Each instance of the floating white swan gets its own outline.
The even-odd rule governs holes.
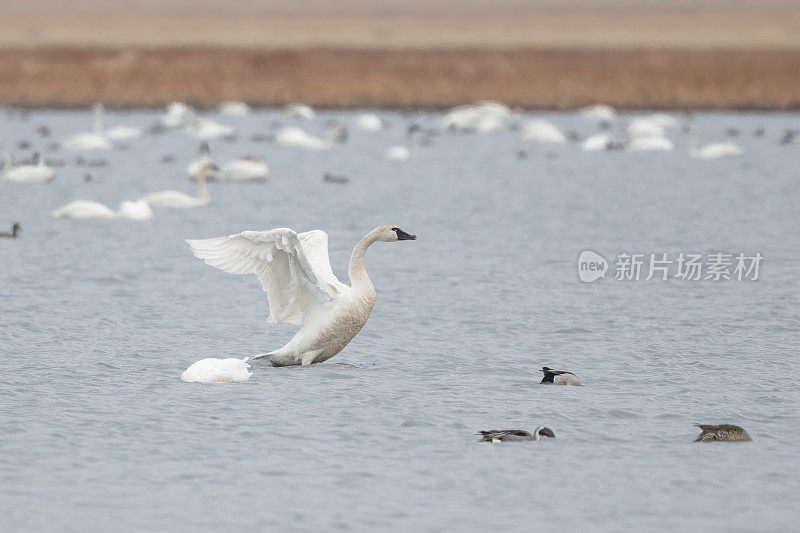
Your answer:
[[[192,160],[187,167],[187,175],[193,179],[197,179],[205,167],[209,166],[214,171],[218,170],[214,162],[209,155],[209,146],[207,142],[202,142],[199,146],[197,154]],[[212,174],[205,176],[208,181],[214,176],[213,171]]]
[[[315,115],[314,110],[310,106],[303,104],[295,103],[293,104],[289,104],[284,107],[284,114],[290,117],[305,120],[312,120]]]
[[[614,108],[610,106],[602,104],[597,104],[578,109],[579,114],[583,119],[599,121],[605,121],[609,122],[614,120],[617,114]]]
[[[45,183],[51,181],[55,178],[55,170],[45,165],[43,160],[36,153],[33,158],[38,159],[38,164],[15,166],[13,158],[9,152],[3,155],[4,169],[4,179],[12,182]]]
[[[103,105],[99,103],[93,104],[93,131],[90,133],[82,133],[70,136],[63,143],[64,148],[68,150],[75,151],[107,150],[112,147],[111,143],[104,133],[103,126]]]
[[[229,102],[224,102],[219,106],[218,111],[220,114],[232,116],[244,116],[248,115],[251,111],[250,107],[244,102],[231,101]]]
[[[505,119],[511,115],[511,111],[506,105],[496,102],[487,101],[471,105],[458,106],[450,110],[442,120],[444,127],[459,130],[468,130],[472,129],[483,132],[489,132],[501,129],[505,126]]]
[[[382,120],[374,113],[365,113],[358,116],[355,123],[357,128],[367,131],[379,131],[383,129],[384,125]]]
[[[193,110],[185,104],[180,102],[173,102],[167,107],[165,115],[161,118],[161,122],[164,126],[173,128],[177,127],[184,126],[193,114]]]
[[[188,208],[206,206],[210,204],[211,199],[206,184],[206,180],[212,169],[212,165],[207,163],[199,170],[197,181],[197,197],[191,196],[185,193],[173,190],[167,190],[149,194],[139,200],[150,206],[178,208]]]
[[[253,373],[249,371],[250,365],[247,358],[242,359],[230,358],[225,359],[211,358],[205,358],[194,363],[181,374],[181,380],[185,382],[220,383],[241,382],[246,381],[251,377]]]
[[[551,122],[543,119],[534,119],[522,124],[521,130],[523,139],[530,140],[541,143],[562,144],[567,140],[563,133]]]
[[[128,126],[115,126],[106,130],[105,134],[108,139],[115,140],[129,140],[141,137],[143,134],[142,130],[139,128]]]
[[[416,124],[412,124],[407,127],[405,138],[405,142],[403,146],[397,145],[389,147],[384,154],[384,158],[388,160],[393,160],[404,161],[411,158],[413,151],[413,137],[415,132],[419,131],[420,127]]]
[[[119,206],[116,215],[117,218],[140,221],[149,220],[153,218],[154,214],[148,203],[141,200],[135,201],[131,201],[127,200],[122,202]]]
[[[744,153],[744,149],[739,145],[732,141],[711,143],[698,148],[697,136],[694,125],[691,121],[689,124],[689,155],[691,159],[708,160],[739,156]]]
[[[198,117],[192,113],[189,118],[184,132],[191,136],[200,139],[207,139],[231,136],[235,134],[235,130],[232,126],[221,124],[212,119]]]
[[[261,182],[265,180],[269,173],[269,168],[265,160],[259,157],[251,155],[247,155],[239,159],[232,160],[222,165],[217,174],[220,180],[235,182]]]
[[[661,113],[657,113],[636,118],[630,121],[627,128],[627,133],[630,138],[641,137],[665,137],[668,129],[672,129],[678,126],[677,118]]]
[[[119,218],[131,220],[148,220],[154,217],[151,209],[146,203],[139,201],[125,201],[120,204],[118,213],[112,210],[104,204],[98,202],[86,200],[75,200],[52,212],[52,216],[60,218],[89,219],[97,218],[100,219],[112,219]]]
[[[581,145],[582,150],[591,152],[608,150],[610,145],[612,142],[610,135],[603,133],[598,133],[591,136],[584,140]]]
[[[646,135],[631,138],[626,145],[626,150],[631,151],[672,151],[674,148],[674,144],[670,139],[663,135]]]
[[[417,239],[392,225],[383,225],[371,231],[358,242],[352,253],[348,270],[352,287],[340,282],[333,273],[329,262],[327,233],[317,230],[298,234],[287,227],[264,231],[248,231],[226,237],[200,240],[186,240],[195,256],[202,259],[208,264],[227,272],[237,274],[255,274],[267,294],[270,310],[269,323],[284,322],[302,326],[293,338],[282,348],[255,357],[268,359],[273,366],[296,365],[309,365],[327,360],[341,351],[365,324],[374,305],[376,293],[365,267],[364,259],[368,246],[377,241],[391,242]]]
[[[301,129],[296,127],[287,127],[280,130],[276,135],[276,141],[280,144],[290,147],[299,147],[314,150],[326,150],[332,148],[335,143],[341,138],[343,129],[340,124],[327,128],[325,138],[316,137],[307,133]]]
[[[86,200],[75,200],[57,209],[51,213],[53,217],[83,219],[94,218],[111,219],[116,218],[116,213],[111,209],[105,205],[98,202]]]

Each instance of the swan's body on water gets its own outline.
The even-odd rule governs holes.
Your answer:
[[[93,107],[93,131],[90,133],[81,133],[70,136],[63,143],[64,148],[71,151],[82,151],[105,150],[111,149],[111,143],[105,135],[103,128],[103,112],[104,108],[102,104],[96,103]]]
[[[249,358],[246,357],[242,359],[232,358],[221,359],[215,358],[208,358],[197,361],[184,371],[180,379],[185,382],[218,383],[226,383],[247,381],[253,374],[249,371],[250,365],[248,362]]]
[[[385,225],[372,230],[358,242],[352,253],[348,271],[352,286],[341,283],[333,273],[329,262],[327,233],[317,230],[298,234],[287,227],[264,231],[247,231],[226,237],[200,240],[186,240],[195,256],[202,259],[208,264],[227,272],[237,274],[255,274],[267,294],[270,310],[269,323],[283,322],[302,326],[284,347],[255,357],[267,359],[273,366],[308,365],[324,361],[338,354],[360,330],[367,321],[375,302],[376,293],[365,267],[364,259],[367,248],[376,241],[390,242],[417,239],[395,226]]]
[[[299,128],[295,127],[286,127],[277,132],[276,137],[276,141],[280,144],[290,147],[299,147],[314,150],[326,150],[332,148],[342,134],[342,128],[339,126],[331,126],[326,131],[325,137],[321,138],[310,134]]]
[[[265,160],[261,157],[250,155],[230,161],[221,166],[217,175],[219,180],[223,181],[240,182],[261,182],[265,181],[269,173],[269,168]]]
[[[36,155],[34,159],[38,158],[38,164],[30,164],[15,166],[13,158],[10,154],[6,153],[3,157],[4,167],[4,179],[13,182],[38,183],[45,183],[51,181],[55,178],[55,170],[45,165],[44,160]]]
[[[523,139],[543,143],[564,144],[567,140],[563,133],[550,121],[543,119],[534,119],[522,124],[521,129]]]
[[[85,200],[75,200],[53,211],[51,215],[58,218],[89,219],[113,219],[117,218],[142,221],[152,219],[153,213],[148,204],[142,201],[122,201],[117,212],[103,204],[95,201]]]
[[[231,101],[229,102],[224,102],[219,106],[218,111],[220,114],[232,116],[245,116],[251,113],[251,109],[245,102]]]
[[[696,133],[693,122],[689,122],[689,155],[691,159],[708,160],[738,156],[744,153],[744,149],[739,145],[732,141],[710,143],[699,148]]]
[[[284,114],[290,117],[305,120],[311,120],[314,118],[315,114],[314,110],[309,106],[304,104],[297,103],[289,104],[284,107]]]
[[[616,110],[610,106],[602,104],[597,104],[579,109],[578,111],[581,117],[588,120],[603,121],[609,122],[614,120],[616,117]]]

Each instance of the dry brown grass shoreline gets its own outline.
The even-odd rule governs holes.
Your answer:
[[[111,107],[159,107],[174,100],[210,107],[224,100],[242,100],[257,106],[273,106],[298,101],[321,107],[436,108],[489,99],[525,108],[569,109],[598,102],[625,109],[687,109],[800,110],[800,49],[748,49],[624,48],[616,49],[519,47],[503,49],[482,47],[435,48],[325,47],[279,48],[179,46],[139,47],[57,46],[19,47],[7,46],[0,48],[0,104],[30,107],[77,107],[100,101]]]

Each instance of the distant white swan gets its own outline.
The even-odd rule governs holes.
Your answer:
[[[197,181],[197,197],[193,197],[185,193],[173,190],[166,190],[150,194],[139,200],[150,206],[178,208],[188,208],[206,206],[210,204],[211,198],[206,185],[206,180],[212,169],[212,165],[207,164],[199,170]]]
[[[141,137],[143,134],[142,130],[139,128],[128,126],[115,126],[105,130],[105,134],[108,139],[115,140],[129,140]]]
[[[164,126],[174,128],[184,126],[193,114],[193,109],[181,102],[173,102],[167,107],[165,115],[161,117],[161,122]]]
[[[375,131],[380,131],[384,126],[383,121],[374,113],[363,113],[358,116],[355,123],[356,127],[362,130],[374,132]]]
[[[111,149],[112,145],[108,138],[105,136],[103,126],[103,105],[99,103],[93,104],[93,131],[90,133],[82,133],[70,136],[62,143],[65,149],[73,151],[82,151],[105,150]]]
[[[478,102],[477,104],[460,106],[452,108],[442,119],[442,125],[446,128],[457,130],[474,130],[482,132],[496,131],[505,127],[505,119],[511,115],[511,110],[504,104],[497,102]]]
[[[342,134],[342,125],[337,125],[328,128],[324,138],[317,137],[309,134],[297,127],[286,127],[278,131],[276,135],[276,141],[280,144],[290,147],[299,147],[312,150],[326,150],[332,148]]]
[[[674,148],[674,144],[670,139],[663,135],[647,135],[630,138],[625,147],[627,151],[672,151]]]
[[[661,113],[648,115],[634,118],[627,126],[627,133],[630,138],[641,137],[665,137],[667,130],[678,127],[678,120],[671,116]]]
[[[579,109],[578,112],[582,119],[601,121],[605,121],[609,122],[614,120],[617,114],[614,108],[610,106],[602,104],[596,104]]]
[[[307,365],[324,361],[338,354],[360,330],[366,322],[374,305],[376,293],[365,267],[365,254],[369,246],[376,241],[390,242],[417,239],[395,226],[385,225],[372,230],[359,241],[352,253],[348,270],[352,287],[340,282],[333,273],[329,262],[327,233],[317,230],[298,234],[287,227],[264,231],[248,231],[226,237],[200,240],[186,240],[195,256],[204,260],[207,264],[233,274],[255,274],[267,294],[270,310],[269,323],[284,322],[302,326],[293,338],[282,348],[255,357],[266,358],[273,366]]]
[[[221,124],[212,119],[199,117],[192,113],[188,119],[186,128],[183,130],[190,136],[200,139],[207,139],[231,136],[235,134],[235,130],[232,126]]]
[[[188,176],[196,180],[199,176],[200,173],[207,165],[214,171],[218,170],[214,162],[209,155],[209,146],[207,142],[201,142],[198,148],[197,155],[190,161],[186,171]],[[213,171],[211,174],[206,176],[207,181],[211,181],[210,178],[214,177]]]
[[[563,133],[551,122],[543,119],[534,119],[522,124],[521,130],[523,139],[530,140],[541,143],[562,144],[567,140]]]
[[[488,132],[500,130],[505,126],[505,119],[511,115],[511,111],[506,105],[496,102],[487,101],[471,105],[465,105],[456,107],[450,110],[442,120],[443,126],[447,128],[458,130],[476,130],[482,132]]]
[[[249,371],[250,365],[247,360],[250,359],[246,357],[243,359],[229,358],[225,359],[211,358],[202,359],[192,364],[181,376],[181,380],[185,382],[220,383],[241,382],[246,381],[251,377],[253,373]]]
[[[708,160],[739,156],[744,153],[744,149],[739,145],[732,141],[710,143],[699,148],[694,124],[690,121],[689,126],[689,155],[691,159]]]
[[[219,180],[244,183],[251,182],[263,182],[267,177],[269,173],[269,168],[265,160],[259,157],[251,155],[248,155],[241,158],[230,161],[221,166],[217,175]]]
[[[582,142],[581,146],[582,150],[591,152],[608,150],[612,142],[610,135],[603,133],[599,133],[589,137]]]
[[[140,201],[135,202],[129,201],[125,201],[120,204],[118,213],[112,210],[104,204],[98,202],[86,200],[77,200],[71,202],[52,212],[52,216],[60,218],[89,219],[112,219],[119,218],[133,220],[148,220],[154,217],[151,208],[145,203]]]
[[[15,166],[13,158],[11,154],[7,153],[3,155],[4,171],[4,179],[13,182],[40,183],[45,183],[51,181],[55,178],[55,170],[45,165],[43,159],[37,154],[33,157],[38,160],[38,164],[24,165]]]
[[[413,137],[415,133],[421,129],[417,124],[412,124],[407,127],[405,138],[405,142],[403,146],[398,145],[392,146],[387,149],[384,155],[385,160],[391,160],[404,161],[411,158],[413,151]]]
[[[135,201],[131,201],[127,200],[122,202],[119,206],[116,215],[117,218],[141,221],[153,219],[154,214],[148,203],[141,200]]]
[[[224,102],[219,106],[218,111],[220,114],[232,116],[244,116],[248,115],[251,111],[250,107],[244,102],[231,101],[229,102]]]
[[[284,107],[284,114],[290,117],[305,120],[312,120],[315,115],[314,110],[310,106],[303,104],[296,103],[294,104],[290,104]]]

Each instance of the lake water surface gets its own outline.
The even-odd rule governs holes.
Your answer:
[[[74,164],[75,154],[43,150],[47,143],[90,128],[88,111],[3,112],[0,124],[2,150],[15,150],[21,139],[68,163],[50,185],[0,183],[0,226],[21,222],[22,239],[0,241],[0,528],[4,531],[419,531],[535,530],[554,531],[794,530],[798,521],[800,408],[798,345],[800,145],[779,146],[780,135],[800,122],[798,114],[697,114],[700,141],[721,140],[727,127],[738,127],[744,156],[716,161],[689,160],[683,132],[671,132],[677,150],[667,153],[585,153],[576,145],[547,146],[528,143],[512,130],[470,136],[441,130],[441,115],[383,113],[391,127],[375,134],[351,128],[349,142],[317,153],[251,140],[250,134],[271,132],[282,122],[320,135],[328,118],[354,124],[355,112],[324,112],[310,123],[299,123],[271,109],[243,117],[214,117],[241,132],[235,142],[211,141],[212,156],[220,163],[249,153],[261,154],[271,166],[269,182],[256,185],[212,184],[209,208],[158,211],[149,222],[52,219],[49,212],[73,199],[92,199],[111,205],[165,188],[193,191],[184,171],[198,143],[178,130],[134,140],[103,154],[110,164],[92,169]],[[181,383],[181,372],[201,357],[245,357],[280,347],[294,334],[291,326],[266,324],[267,302],[255,277],[226,275],[194,258],[183,240],[278,227],[328,231],[332,269],[345,282],[350,251],[361,235],[386,222],[418,235],[418,241],[373,245],[366,260],[379,297],[368,324],[341,354],[321,365],[275,369],[258,363],[248,383],[217,385]],[[614,280],[615,256],[624,253],[762,253],[759,281]],[[477,429],[532,428],[540,423],[555,430],[556,440],[502,445],[477,443]],[[383,161],[384,149],[400,142],[410,119],[440,131],[407,162]],[[694,444],[694,422],[740,424],[755,440],[745,444]],[[612,262],[607,277],[590,284],[578,281],[577,257],[589,248]],[[539,386],[542,365],[572,370],[581,377],[584,387]],[[595,133],[596,127],[572,114],[543,113],[564,130]],[[157,112],[108,113],[106,124],[151,125]],[[324,172],[350,177],[345,185],[323,183]],[[42,123],[52,127],[52,138],[42,140],[34,131]],[[164,154],[176,154],[175,163],[161,163]]]

